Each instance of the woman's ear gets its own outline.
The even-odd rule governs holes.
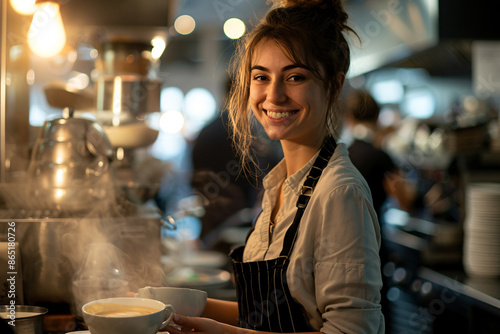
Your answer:
[[[335,99],[336,101],[339,96],[341,91],[342,91],[343,85],[345,81],[345,73],[341,72],[338,72],[336,76],[335,81],[336,85],[334,95],[335,95]]]
[[[343,85],[345,81],[345,73],[341,72],[338,72],[337,75],[336,80],[339,94],[342,89]]]

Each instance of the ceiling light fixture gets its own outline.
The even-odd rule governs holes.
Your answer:
[[[28,32],[28,44],[31,50],[37,55],[41,57],[51,57],[60,53],[66,44],[66,35],[60,11],[59,4],[52,2],[46,2],[36,5],[37,9],[34,14],[32,22]]]

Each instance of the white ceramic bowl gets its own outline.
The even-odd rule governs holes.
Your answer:
[[[205,307],[207,299],[207,292],[200,290],[187,288],[169,287],[151,287],[147,286],[138,290],[136,297],[154,299],[173,306],[178,314],[197,317],[201,315]]]
[[[125,297],[120,298],[112,298],[96,300],[85,304],[82,308],[83,317],[87,326],[92,334],[156,334],[159,329],[165,327],[172,320],[175,310],[172,305],[168,305],[156,300],[143,298]],[[129,314],[125,315],[129,310],[138,307],[147,307],[152,313],[142,314]],[[111,312],[116,312],[119,314],[107,315]]]

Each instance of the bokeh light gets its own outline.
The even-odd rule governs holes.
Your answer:
[[[159,124],[162,131],[169,133],[175,133],[180,132],[184,124],[184,118],[182,114],[178,111],[171,110],[163,113],[161,116]]]
[[[186,35],[191,34],[194,30],[196,26],[196,22],[195,22],[194,18],[188,15],[181,15],[175,20],[174,25],[176,32],[182,35]]]
[[[235,18],[230,18],[224,23],[223,30],[226,36],[231,39],[237,39],[241,37],[245,32],[246,31],[246,27],[244,23],[241,19]]]

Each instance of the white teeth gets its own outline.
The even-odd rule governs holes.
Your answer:
[[[267,114],[270,117],[274,119],[279,119],[287,117],[295,113],[296,112],[276,112],[268,111]]]

